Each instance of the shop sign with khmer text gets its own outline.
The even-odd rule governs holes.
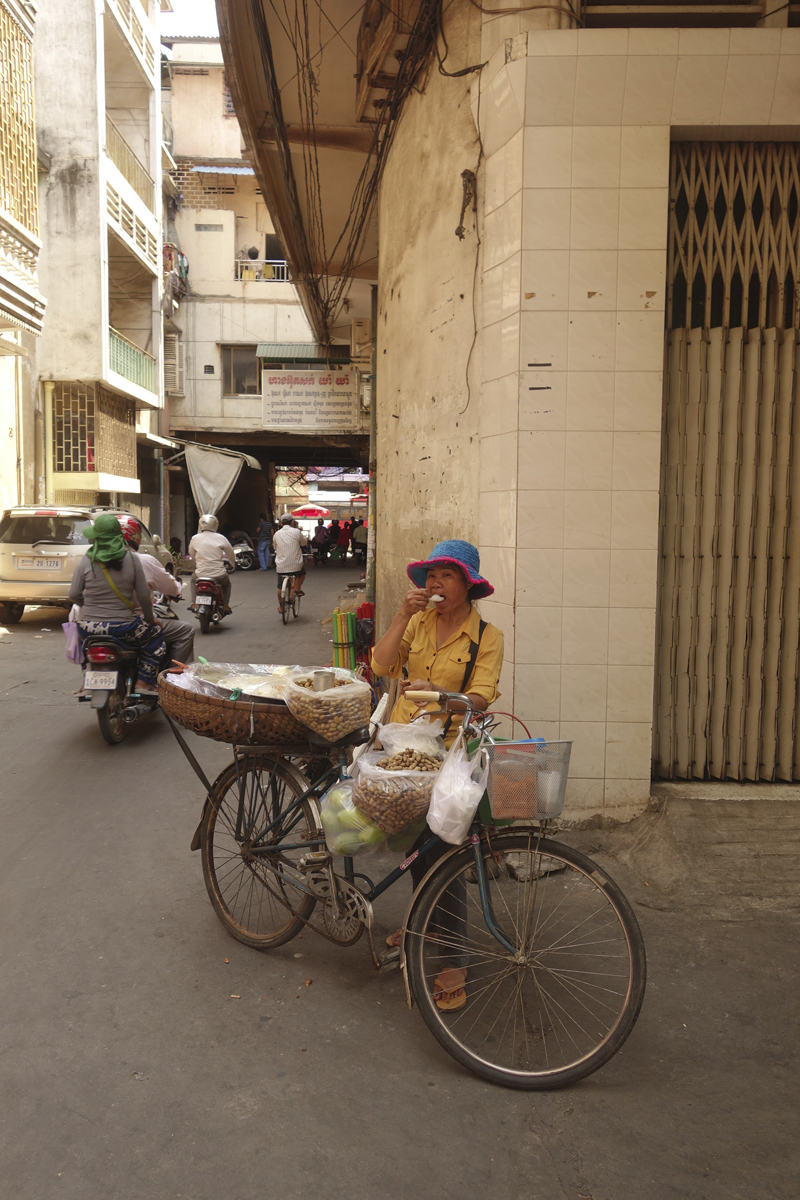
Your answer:
[[[297,368],[282,370],[266,367],[262,370],[263,428],[279,430],[353,430],[359,427],[357,370],[351,368],[321,371],[306,371]]]

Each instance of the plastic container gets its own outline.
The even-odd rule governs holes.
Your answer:
[[[499,743],[486,745],[490,760],[490,770],[487,788],[491,817],[496,821],[519,820],[542,820],[555,818],[563,812],[572,742],[548,742],[538,739],[533,741]]]

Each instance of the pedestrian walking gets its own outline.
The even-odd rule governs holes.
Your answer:
[[[273,532],[272,524],[264,513],[259,513],[259,521],[256,532],[257,542],[257,552],[259,564],[259,570],[264,571],[269,570],[271,541]]]

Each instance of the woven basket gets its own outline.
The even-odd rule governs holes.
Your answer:
[[[163,672],[159,677],[159,696],[161,705],[167,715],[178,724],[201,736],[225,743],[239,745],[294,744],[306,742],[307,730],[291,713],[282,701],[258,699],[253,701],[241,700],[233,701],[199,693],[169,683]]]

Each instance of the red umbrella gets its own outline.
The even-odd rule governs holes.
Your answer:
[[[352,498],[351,504],[364,504],[368,503],[368,495],[364,494],[365,495],[358,495]]]
[[[315,504],[306,504],[293,511],[291,515],[296,518],[303,518],[308,519],[326,517],[330,515],[329,509]]]

